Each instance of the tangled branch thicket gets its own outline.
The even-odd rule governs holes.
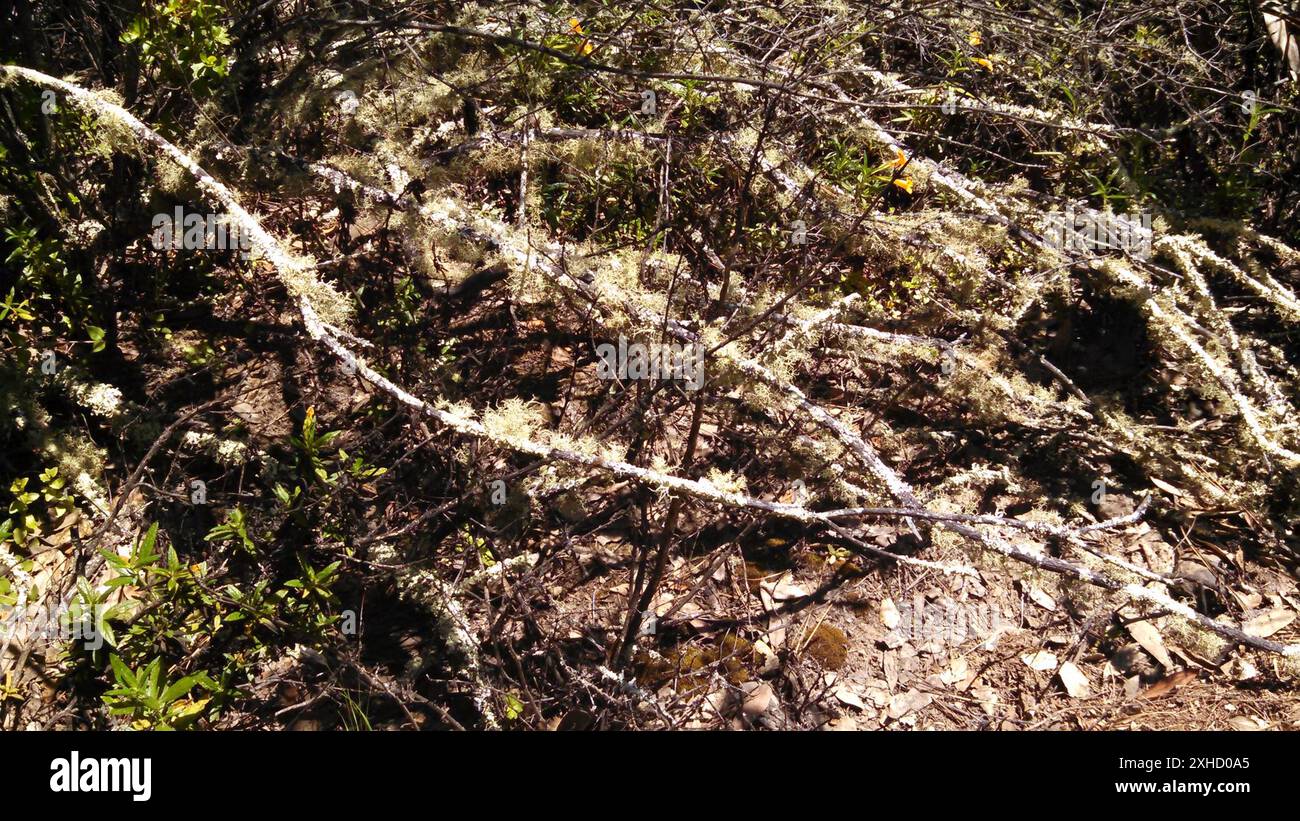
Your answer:
[[[1225,682],[1270,676],[1289,690],[1297,674],[1296,590],[1300,279],[1296,82],[1275,34],[1295,15],[1208,2],[1023,4],[658,3],[357,4],[346,16],[297,4],[152,5],[130,20],[105,4],[93,38],[76,8],[20,3],[0,71],[0,205],[7,225],[0,322],[9,519],[0,530],[0,602],[16,613],[41,605],[96,609],[106,646],[90,649],[26,631],[6,632],[0,714],[13,725],[546,727],[825,726],[861,693],[897,689],[896,637],[832,626],[863,595],[871,618],[842,622],[898,627],[893,596],[1004,604],[1024,592],[1053,615],[1047,628],[1021,611],[1006,640],[1038,653],[1048,626],[1118,687],[1190,664]],[[601,345],[699,351],[698,380],[607,373]],[[986,657],[980,674],[916,677],[976,694],[1026,668],[992,640],[959,651]],[[1009,697],[941,710],[956,727],[1031,724]],[[214,213],[247,254],[213,248],[210,225],[191,243],[186,213]],[[1061,215],[1103,228],[1100,243],[1061,243]],[[1160,669],[1136,674],[1118,661],[1129,631]],[[162,700],[138,692],[150,664],[175,685]],[[908,713],[886,698],[882,723]]]

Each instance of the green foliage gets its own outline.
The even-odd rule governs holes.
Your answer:
[[[205,541],[228,542],[235,542],[252,555],[256,550],[256,546],[247,533],[245,517],[242,510],[237,506],[229,511],[225,522],[212,528],[205,537]]]
[[[457,552],[464,552],[468,550],[477,554],[479,560],[484,568],[489,568],[495,565],[497,561],[485,539],[474,534],[468,525],[462,529],[462,541],[457,547]]]
[[[69,267],[59,242],[53,238],[41,236],[35,228],[27,225],[5,228],[5,239],[10,249],[5,261],[19,269],[18,282],[10,291],[0,312],[0,319],[7,317],[20,320],[31,320],[38,316],[46,323],[59,322],[69,333],[78,327],[85,327],[87,336],[92,336],[85,322],[92,314],[91,300],[80,273]]]
[[[681,106],[679,114],[681,131],[688,133],[705,125],[713,115],[717,106],[722,104],[722,97],[715,93],[710,93],[710,86],[696,79],[684,79],[674,84],[674,90],[680,94]]]
[[[142,730],[149,729],[166,730],[185,729],[201,716],[210,699],[190,697],[190,693],[197,687],[210,691],[218,690],[218,686],[205,674],[187,675],[170,683],[162,678],[161,658],[154,658],[141,669],[132,670],[115,653],[110,659],[115,685],[104,694],[104,701],[111,715],[129,718],[132,728]]]
[[[58,467],[50,467],[35,477],[40,489],[32,481],[32,477],[20,477],[13,480],[9,486],[10,500],[8,511],[9,516],[0,528],[0,546],[8,539],[21,548],[26,547],[34,538],[52,527],[75,508],[75,501],[67,491],[65,480],[59,476]]]
[[[16,294],[16,288],[11,288],[0,306],[0,322],[10,319],[21,321],[29,321],[35,319],[35,315],[31,311],[31,304],[29,299],[23,299],[19,302],[15,302]]]
[[[874,199],[890,185],[895,170],[900,167],[900,163],[894,161],[876,162],[869,151],[863,148],[850,139],[832,135],[829,141],[827,152],[820,166],[829,179],[852,194],[858,202],[864,205]]]
[[[337,431],[318,433],[315,407],[308,407],[301,428],[301,435],[292,438],[292,444],[298,449],[304,475],[310,479],[326,484],[334,484],[337,480],[337,473],[331,474],[326,468],[322,453],[341,433]]]
[[[330,587],[338,573],[340,562],[336,561],[319,570],[313,568],[300,557],[299,562],[303,574],[300,578],[288,580],[284,586],[287,591],[297,591],[297,604],[310,605],[333,603],[337,600]],[[320,617],[321,613],[313,612],[312,618]],[[284,599],[292,601],[292,596],[285,594]]]
[[[408,329],[417,327],[423,300],[413,276],[403,276],[393,283],[391,292],[376,300],[373,321],[376,328],[390,333],[399,334]]]
[[[340,563],[336,561],[318,569],[300,555],[296,558],[297,573],[278,584],[268,577],[241,584],[237,563],[225,559],[210,570],[207,562],[186,563],[172,544],[163,549],[159,546],[159,526],[153,523],[125,558],[109,550],[101,551],[113,575],[99,592],[79,579],[79,603],[84,609],[99,606],[104,613],[103,633],[112,650],[108,658],[113,685],[102,697],[111,715],[127,718],[136,728],[177,729],[191,725],[199,718],[215,719],[233,702],[245,695],[242,685],[253,677],[256,664],[295,643],[322,648],[339,639],[333,628],[339,616],[332,611],[338,600],[332,588],[338,582]],[[239,543],[246,555],[256,552],[241,510],[237,508],[207,536],[212,543]],[[104,609],[111,592],[119,588],[131,589],[137,601]],[[185,673],[170,683],[163,680],[162,670]],[[202,688],[203,697],[190,696],[195,687]]]
[[[360,700],[345,688],[341,694],[346,712],[342,718],[344,728],[351,732],[372,731],[373,727],[367,712],[367,708],[370,700],[368,694],[363,694]]]
[[[575,142],[566,153],[561,154],[551,176],[541,180],[541,218],[551,229],[562,234],[599,242],[643,244],[653,232],[658,201],[651,183],[655,178],[655,159],[648,153],[620,145],[606,146],[580,140]]]
[[[504,713],[507,720],[514,721],[521,717],[524,711],[524,704],[515,693],[506,693],[504,697],[505,701],[505,709]]]
[[[143,65],[158,68],[165,81],[192,87],[197,93],[205,94],[213,90],[228,74],[230,37],[225,26],[221,24],[221,6],[203,0],[169,0],[159,4],[146,4],[142,14],[133,21],[121,36],[121,42],[135,47]]]

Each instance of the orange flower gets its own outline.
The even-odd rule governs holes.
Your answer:
[[[580,56],[586,56],[591,54],[594,50],[594,45],[588,40],[584,38],[586,33],[579,18],[569,18],[568,22],[569,26],[569,33],[583,38],[580,43],[575,44],[575,49]]]
[[[977,30],[969,32],[968,39],[969,46],[977,47],[982,44],[982,34]]]
[[[970,60],[976,64],[981,66],[988,70],[993,70],[993,64],[991,60],[980,57],[975,57]]]
[[[906,155],[899,148],[895,147],[896,158],[891,163],[892,167],[897,168],[903,168],[908,162]]]
[[[899,178],[892,181],[894,185],[905,191],[909,194],[913,194],[913,179],[906,177],[902,178]]]

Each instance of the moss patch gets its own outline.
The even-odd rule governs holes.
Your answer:
[[[713,672],[720,674],[732,685],[738,685],[752,679],[750,669],[756,660],[752,642],[734,635],[728,634],[721,637],[717,647],[691,645],[669,648],[660,653],[641,651],[634,656],[633,667],[638,684],[656,690],[671,684],[678,693],[685,693],[706,687]]]
[[[837,671],[843,667],[847,659],[848,649],[848,638],[844,631],[830,624],[822,623],[805,635],[804,642],[805,651],[826,670]]]

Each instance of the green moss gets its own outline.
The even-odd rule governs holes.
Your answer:
[[[756,594],[759,592],[761,583],[771,574],[762,568],[758,563],[751,561],[747,561],[744,565],[744,577],[745,583],[750,592]]]
[[[709,677],[709,668],[717,662],[717,654],[713,650],[692,645],[684,647],[674,647],[660,654],[643,651],[636,654],[633,660],[633,668],[638,683],[645,687],[656,690],[672,684],[677,692],[689,692],[707,685]]]
[[[753,643],[733,634],[726,634],[720,639],[718,650],[721,672],[728,682],[734,685],[738,685],[751,679],[751,675],[747,665],[752,665],[758,661]]]
[[[826,670],[837,671],[842,669],[847,660],[848,648],[848,638],[844,631],[830,624],[823,622],[806,634],[804,640],[804,650]]]
[[[751,669],[758,660],[752,642],[732,634],[721,636],[716,647],[702,646],[694,644],[670,648],[660,653],[641,651],[633,657],[633,668],[636,679],[642,686],[656,690],[672,684],[678,693],[687,693],[707,687],[715,671],[734,686],[752,679]]]

